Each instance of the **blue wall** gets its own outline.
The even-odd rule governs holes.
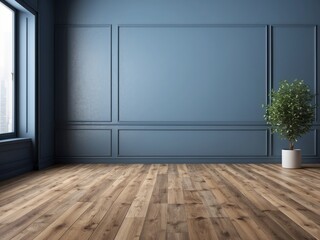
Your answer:
[[[50,166],[54,163],[54,0],[39,0],[38,3],[38,46],[38,99],[38,117],[37,121],[38,129],[38,168],[41,169]]]
[[[30,139],[25,139],[19,138],[21,139],[14,139],[10,140],[2,141],[0,145],[0,180],[2,180],[22,174],[27,172],[33,170],[34,163],[33,158],[32,143]]]
[[[320,1],[274,0],[257,2],[252,0],[241,1],[174,1],[74,0],[57,0],[55,5],[55,156],[61,162],[279,162],[280,150],[286,143],[271,135],[263,119],[261,104],[268,102],[268,92],[282,80],[304,79],[315,93],[319,92],[318,76],[319,62],[318,47],[319,43]],[[319,152],[319,111],[312,131],[300,140],[297,146],[303,148],[305,162],[318,162]]]

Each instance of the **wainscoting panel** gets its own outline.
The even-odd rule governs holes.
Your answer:
[[[125,25],[119,27],[119,121],[124,122],[184,121],[195,122],[249,122],[261,122],[263,113],[260,105],[266,101],[267,83],[267,27],[263,25]]]
[[[85,129],[66,129],[57,131],[56,138],[56,153],[57,157],[111,157],[111,130],[99,129],[101,130]]]
[[[56,121],[61,122],[107,122],[111,121],[111,26],[107,25],[62,25],[56,27],[56,40],[55,44],[56,50],[56,80],[56,87],[58,94],[55,96],[56,100]]]
[[[119,146],[118,153],[120,157],[213,157],[222,156],[226,157],[231,156],[267,156],[267,130],[180,130],[149,130],[119,130]]]
[[[288,80],[301,79],[306,82],[314,93],[316,93],[317,80],[316,77],[316,58],[317,54],[316,47],[316,25],[277,25],[272,27],[272,46],[273,54],[272,52],[273,59],[272,63],[273,79],[273,86],[277,88],[280,80]]]
[[[186,162],[190,163],[211,162],[280,162],[281,148],[287,148],[287,143],[276,136],[271,135],[263,118],[264,111],[261,105],[269,101],[268,94],[273,87],[277,88],[280,79],[304,79],[315,94],[317,90],[317,27],[313,25],[221,24],[146,24],[80,25],[56,25],[56,56],[56,108],[55,133],[56,137],[55,150],[57,161],[63,163],[82,162],[129,163],[136,162]],[[313,131],[300,139],[295,147],[303,149],[304,162],[319,162],[319,124],[313,125]]]

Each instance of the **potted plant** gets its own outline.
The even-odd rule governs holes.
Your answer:
[[[310,91],[309,87],[305,84],[303,80],[295,80],[290,83],[286,80],[280,82],[279,90],[271,90],[270,96],[271,98],[271,103],[265,107],[265,113],[264,118],[269,126],[270,124],[272,133],[278,133],[282,139],[287,139],[289,143],[289,149],[282,149],[282,168],[301,168],[301,150],[293,147],[298,138],[309,131],[313,123],[315,106],[312,102],[314,96]]]

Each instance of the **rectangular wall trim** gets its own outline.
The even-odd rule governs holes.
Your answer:
[[[55,30],[56,42],[55,40],[56,49],[64,48],[65,51],[69,51],[68,56],[74,58],[72,63],[66,62],[68,65],[69,76],[65,76],[66,72],[57,72],[58,77],[65,79],[66,83],[60,83],[55,86],[59,89],[64,89],[60,100],[56,98],[56,102],[60,108],[57,115],[62,117],[55,120],[59,123],[70,124],[89,124],[93,123],[102,124],[106,124],[112,122],[112,26],[108,24],[66,24],[62,25],[55,25]],[[79,84],[86,85],[90,84],[92,81],[92,85],[88,88],[92,90],[89,94],[93,96],[100,93],[99,97],[106,97],[99,100],[88,96],[83,96],[82,92],[87,90],[81,88]],[[56,55],[56,66],[68,60],[63,52]],[[69,85],[71,81],[78,82],[78,92],[71,90]],[[78,111],[73,104],[76,98],[79,102]],[[88,36],[90,31],[98,36]],[[67,109],[69,101],[71,101],[71,108]],[[102,34],[106,34],[107,39],[102,38]],[[106,84],[105,88],[100,88],[102,84]],[[71,44],[68,39],[68,38],[73,39]],[[110,63],[104,66],[106,60]],[[77,95],[82,94],[83,99]],[[102,116],[91,116],[98,114]],[[100,30],[107,30],[104,33]],[[79,66],[83,61],[83,66]],[[103,112],[108,110],[108,114]],[[98,48],[104,48],[104,51]],[[107,91],[102,93],[103,89]],[[98,81],[95,83],[91,80]],[[91,41],[99,41],[94,43]],[[85,52],[81,55],[81,51]],[[97,66],[98,62],[101,66]],[[65,116],[69,114],[71,117]],[[110,52],[105,54],[105,51]],[[71,92],[73,95],[69,96]],[[103,73],[107,74],[102,76]],[[88,64],[91,68],[89,69]],[[76,51],[76,53],[71,52]],[[107,110],[105,105],[107,105]]]
[[[182,129],[178,130],[168,129],[160,129],[128,130],[118,130],[118,157],[192,157],[194,158],[209,157],[267,157],[267,139],[268,137],[267,130],[255,130],[251,129],[243,130],[237,130],[223,129],[217,130],[207,129],[200,130]]]
[[[285,80],[303,79],[309,86],[315,95],[314,103],[317,104],[319,100],[317,94],[318,94],[317,71],[318,54],[317,49],[317,25],[311,24],[277,24],[275,25],[271,25],[271,30],[272,38],[271,36],[272,61],[270,78],[270,88],[277,88],[278,82],[281,80]],[[317,123],[319,117],[316,109],[315,122]]]
[[[102,129],[81,129],[62,129],[56,132],[56,157],[72,157],[76,158],[79,157],[102,157],[104,158],[112,156],[112,130]]]
[[[256,89],[255,94],[250,91],[245,93],[245,88],[237,92],[243,97],[252,97],[262,104],[267,100],[268,90],[268,25],[253,25],[236,24],[216,25],[212,24],[184,25],[153,25],[118,25],[118,122],[123,123],[149,123],[162,122],[175,123],[184,122],[200,124],[204,122],[214,124],[235,122],[239,124],[263,124],[262,113],[252,117],[248,114],[242,114],[247,118],[236,119],[233,115],[240,108],[231,104],[220,114],[217,103],[224,101],[227,106],[231,100],[219,93],[223,92],[227,95],[227,90],[220,80],[233,82],[228,83],[230,94],[237,95],[231,91],[237,87],[238,81],[250,81],[246,84]],[[220,64],[223,60],[221,56],[217,60],[214,52],[221,48],[220,44],[226,44],[226,50],[221,52],[230,66],[233,67],[231,61],[236,59],[230,58],[234,51],[245,48],[252,48],[252,52],[246,49],[246,54],[242,53],[241,57],[251,61],[250,67],[254,67],[253,75],[239,76],[246,67],[234,66],[234,70],[238,76],[229,75],[233,70],[226,71],[219,68],[211,73],[211,68],[216,65],[210,61]],[[224,34],[231,39],[237,39],[237,42],[223,42],[220,34]],[[208,65],[198,65],[197,54],[201,54],[202,58],[209,58],[200,60]],[[248,109],[255,108],[258,113],[261,109],[252,105],[252,100],[247,102]],[[204,112],[198,112],[210,102],[212,109],[208,109]],[[197,77],[187,72],[191,69],[197,73]],[[248,41],[252,41],[253,35],[258,39],[248,45]],[[208,44],[206,51],[202,52],[204,44]],[[160,51],[155,59],[153,51]],[[202,97],[197,97],[198,91],[201,91]],[[179,33],[184,40],[178,41]],[[145,64],[140,67],[138,59]],[[138,87],[144,88],[143,92],[139,91]],[[238,47],[241,43],[245,44],[242,48]],[[181,57],[181,61],[173,60]],[[238,66],[243,61],[238,60]],[[158,97],[159,91],[164,91]],[[180,100],[174,94],[180,95]],[[153,91],[157,88],[158,93]],[[134,114],[133,109],[138,112]],[[157,73],[157,69],[162,72]],[[220,75],[215,75],[218,71]],[[167,77],[157,77],[163,75]],[[242,106],[242,110],[247,108]],[[167,61],[169,65],[165,65]]]

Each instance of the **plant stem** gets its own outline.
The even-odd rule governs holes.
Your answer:
[[[294,143],[292,142],[289,143],[289,148],[290,150],[294,150]]]

